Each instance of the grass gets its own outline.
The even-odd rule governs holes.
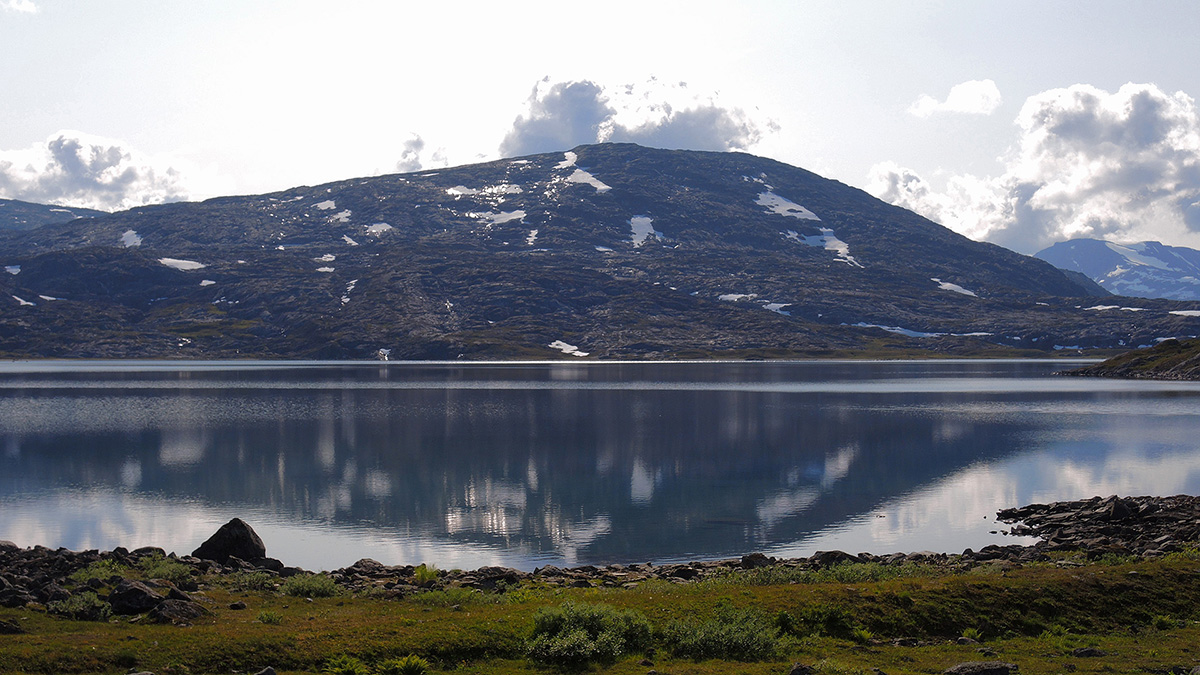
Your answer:
[[[561,588],[530,581],[501,595],[454,587],[390,600],[373,593],[295,596],[258,585],[245,576],[203,577],[195,595],[211,612],[186,629],[113,617],[88,621],[59,605],[0,610],[0,621],[17,624],[24,632],[0,640],[0,673],[116,673],[130,670],[188,674],[256,672],[269,665],[281,673],[360,672],[383,675],[402,672],[541,673],[578,669],[622,675],[645,674],[644,657],[661,673],[780,673],[799,661],[823,673],[938,673],[959,662],[983,659],[975,644],[955,644],[960,635],[982,641],[997,659],[1017,663],[1025,675],[1046,673],[1161,672],[1200,665],[1200,556],[1193,551],[1156,560],[1061,566],[1047,564],[978,573],[920,568],[898,575],[871,567],[849,568],[806,577],[788,572],[786,583],[747,573],[699,583],[644,582],[635,588]],[[1071,655],[1079,647],[1095,647],[1108,654],[1082,659]],[[226,609],[235,599],[244,599],[258,615]],[[71,600],[85,606],[95,603],[81,589]],[[328,577],[317,575],[295,584],[324,585]],[[916,638],[923,646],[896,646],[896,638]],[[530,648],[546,635],[541,653]]]

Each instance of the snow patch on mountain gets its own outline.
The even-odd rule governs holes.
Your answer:
[[[353,213],[349,210],[344,210],[340,212],[335,214],[331,218],[334,222],[345,223],[349,222]]]
[[[636,216],[630,219],[629,223],[631,230],[631,242],[635,248],[639,248],[645,243],[648,238],[652,236],[661,241],[663,237],[662,233],[654,229],[652,225],[653,219],[647,216]]]
[[[466,214],[470,217],[486,220],[488,221],[487,225],[488,227],[515,221],[523,221],[527,214],[524,210],[518,210],[514,211],[504,211],[497,213],[489,211],[487,212],[473,212]]]
[[[354,246],[360,245],[353,239],[347,235],[343,235],[342,239],[347,245]],[[385,225],[387,224],[381,223],[377,223],[376,225]],[[367,228],[368,233],[370,233],[370,228]]]
[[[17,265],[4,266],[4,271],[12,275],[18,275],[21,271],[21,266]]]
[[[206,264],[194,261],[166,257],[158,259],[159,263],[170,268],[182,271],[191,271],[206,268]]]
[[[140,246],[142,242],[142,238],[135,230],[129,229],[124,232],[120,237],[119,240],[123,247],[128,248],[136,247]]]
[[[216,281],[208,279],[204,279],[198,284],[202,287],[205,287],[215,285]]]
[[[570,151],[564,152],[564,159],[555,166],[555,169],[564,169],[574,167],[578,158],[576,153]]]
[[[566,354],[579,357],[586,357],[590,353],[581,351],[577,346],[569,344],[561,340],[556,340],[548,345],[550,348],[559,350]]]
[[[966,289],[959,285],[948,282],[944,282],[937,278],[931,278],[931,281],[938,284],[938,288],[942,290],[946,290],[972,297],[978,297],[976,293]]]
[[[381,222],[379,223],[375,223],[365,228],[366,235],[378,236],[394,229],[390,224]],[[347,236],[342,237],[351,245],[357,246],[358,244]]]
[[[566,178],[566,182],[590,185],[595,188],[597,193],[608,191],[612,188],[604,183],[588,172],[577,168],[571,175]]]
[[[833,230],[829,228],[819,228],[821,235],[801,235],[793,230],[788,230],[783,233],[784,237],[810,246],[822,248],[835,253],[838,259],[854,267],[863,268],[863,265],[850,255],[849,245],[837,238]]]
[[[539,231],[538,229],[531,229],[526,239],[526,245],[533,246],[536,242]]]
[[[327,200],[314,204],[314,207],[321,210],[332,210],[336,208],[336,203],[332,200]]]
[[[770,191],[766,191],[759,194],[755,203],[763,207],[769,212],[784,216],[792,217],[804,220],[820,221],[819,217],[814,213],[806,208]]]

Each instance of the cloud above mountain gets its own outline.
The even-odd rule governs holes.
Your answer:
[[[950,113],[988,115],[994,112],[1002,102],[1001,94],[995,82],[989,79],[967,81],[953,86],[945,100],[940,101],[929,95],[922,95],[907,110],[915,116],[925,118],[941,113]]]
[[[2,0],[0,3],[0,8],[6,11],[11,11],[25,13],[34,13],[38,12],[38,7],[30,0]]]
[[[582,144],[601,142],[632,142],[660,148],[725,151],[749,149],[776,126],[769,120],[760,120],[740,108],[723,106],[715,98],[696,96],[685,83],[667,84],[656,80],[610,89],[588,80],[552,82],[547,78],[538,83],[527,101],[525,109],[516,119],[500,145],[500,155],[507,157],[560,150]]]
[[[145,157],[119,142],[73,131],[61,131],[24,150],[0,151],[0,196],[28,201],[107,210],[120,210],[142,205],[184,200],[188,196],[180,172],[172,167]]]
[[[1151,239],[1200,241],[1200,119],[1195,100],[1184,92],[1167,93],[1155,85],[1128,83],[1114,93],[1083,84],[1042,92],[1027,99],[1015,121],[1019,136],[1012,149],[1002,159],[1006,169],[996,177],[950,176],[940,190],[916,172],[888,161],[872,167],[868,189],[876,196],[924,215],[966,235],[1030,253],[1057,241],[1082,237],[1106,238],[1125,241]]]

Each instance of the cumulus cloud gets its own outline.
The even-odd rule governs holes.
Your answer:
[[[1016,120],[1020,138],[1004,159],[1005,171],[997,177],[953,176],[939,192],[915,172],[889,162],[873,166],[867,189],[886,201],[914,210],[968,236],[984,239],[1030,254],[1057,241],[1082,237],[1130,241],[1154,239],[1200,245],[1200,116],[1194,99],[1182,92],[1166,93],[1153,84],[1127,84],[1114,93],[1083,84],[1039,93],[1027,99]]]
[[[25,13],[37,13],[38,7],[30,0],[1,0],[0,7],[7,11],[11,11]]]
[[[756,120],[740,108],[723,106],[713,98],[698,97],[689,90],[686,83],[666,84],[656,80],[609,89],[591,81],[552,82],[547,78],[538,83],[528,99],[525,111],[518,117],[500,145],[500,154],[507,157],[566,149],[580,144],[602,142],[632,142],[663,148],[727,151],[747,149],[759,141],[765,131],[775,130],[774,122]]]
[[[413,134],[403,145],[403,150],[400,157],[395,166],[396,170],[403,173],[419,171],[422,167],[420,156],[425,147],[425,141],[418,135]]]
[[[0,196],[27,201],[109,210],[119,210],[141,205],[183,200],[188,196],[178,170],[140,155],[119,142],[73,131],[61,131],[25,150],[0,151]]]
[[[907,110],[915,116],[924,118],[939,113],[951,113],[989,115],[999,107],[1002,101],[1000,92],[994,81],[987,79],[963,82],[952,87],[945,101],[940,101],[928,95],[922,95]]]

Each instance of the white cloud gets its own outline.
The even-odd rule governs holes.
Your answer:
[[[188,197],[180,172],[163,162],[152,160],[124,146],[121,142],[72,131],[61,131],[52,135],[43,143],[38,143],[25,150],[0,151],[0,196],[34,202],[110,210],[125,209],[141,205],[183,200]]]
[[[564,150],[580,144],[603,142],[633,142],[655,147],[720,151],[749,149],[763,137],[764,130],[773,131],[777,128],[770,120],[757,120],[740,108],[722,106],[712,97],[698,97],[689,90],[686,83],[666,84],[653,79],[645,83],[609,89],[591,81],[552,82],[547,78],[538,83],[528,100],[525,112],[516,119],[500,145],[500,155],[507,157]]]
[[[403,149],[400,160],[396,162],[395,167],[397,171],[404,173],[419,171],[423,167],[420,155],[425,147],[425,142],[421,136],[413,134],[403,145]]]
[[[939,113],[954,113],[988,115],[995,111],[1000,105],[1002,100],[1000,92],[994,81],[987,79],[963,82],[952,87],[945,101],[940,101],[928,95],[923,95],[909,107],[908,111],[913,115],[924,118]]]
[[[30,0],[3,0],[0,5],[4,10],[26,13],[36,13],[40,9]]]
[[[932,218],[961,233],[1032,253],[1056,241],[1081,237],[1104,238],[1121,241],[1156,239],[1194,245],[1200,242],[1200,119],[1194,99],[1183,92],[1168,94],[1152,84],[1127,84],[1114,93],[1083,84],[1043,92],[1028,98],[1015,122],[1019,130],[1019,140],[1004,158],[1005,170],[999,177],[953,176],[940,192],[914,172],[889,162],[873,166],[868,188],[874,195]]]

